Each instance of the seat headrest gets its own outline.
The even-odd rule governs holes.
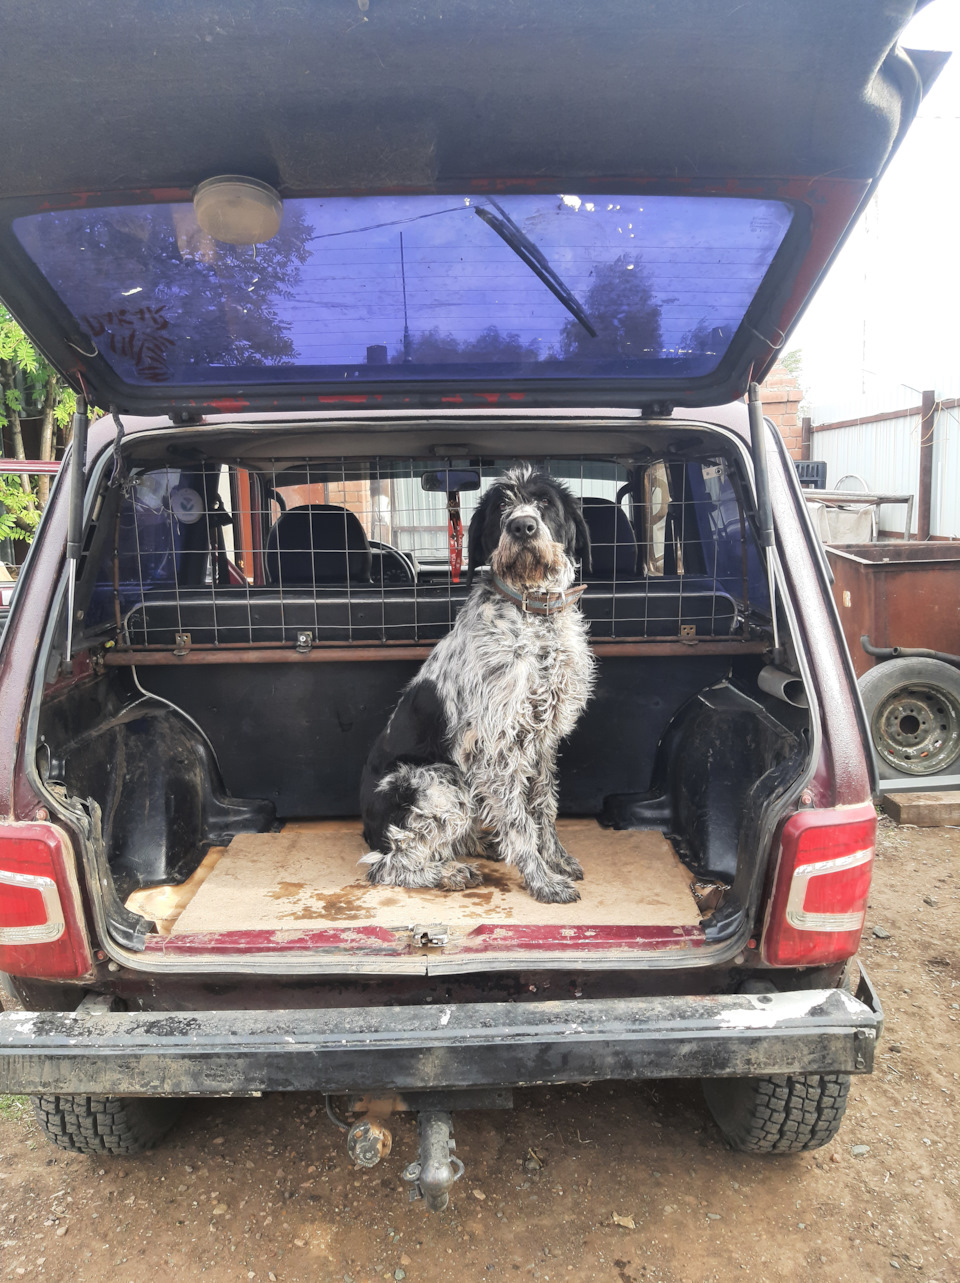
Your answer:
[[[627,515],[619,505],[611,500],[598,497],[585,497],[582,502],[583,515],[590,533],[592,564],[592,572],[589,578],[595,580],[605,580],[634,577],[636,571],[638,549],[635,535]]]
[[[315,504],[293,508],[282,514],[269,532],[266,551],[266,571],[269,582],[295,585],[367,583],[371,580],[372,554],[363,526],[355,514],[341,505]]]

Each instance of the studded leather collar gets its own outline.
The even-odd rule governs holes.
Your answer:
[[[568,607],[577,603],[586,589],[587,584],[579,584],[565,590],[521,590],[513,588],[491,572],[491,585],[494,590],[511,602],[524,614],[540,616],[548,616],[560,613]]]

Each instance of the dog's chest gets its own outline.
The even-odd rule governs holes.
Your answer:
[[[483,739],[532,736],[554,739],[568,734],[588,698],[592,677],[592,664],[581,617],[573,613],[549,619],[530,618],[510,609],[511,613],[498,612],[497,624],[478,647],[475,661],[477,678],[470,717]]]

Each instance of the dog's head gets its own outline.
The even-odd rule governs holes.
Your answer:
[[[576,561],[581,560],[585,574],[591,570],[589,533],[578,502],[564,485],[525,463],[506,471],[485,494],[470,523],[468,542],[468,585],[479,566],[489,563],[495,574],[511,585],[525,589],[565,588],[573,581]]]

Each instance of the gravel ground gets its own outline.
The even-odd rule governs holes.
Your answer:
[[[694,1083],[665,1082],[522,1091],[515,1112],[461,1114],[455,1122],[459,1153],[467,1167],[448,1212],[434,1217],[408,1201],[399,1175],[416,1150],[412,1119],[395,1119],[393,1153],[373,1172],[356,1173],[317,1096],[189,1103],[182,1121],[156,1151],[136,1159],[96,1159],[55,1150],[42,1136],[27,1105],[8,1097],[0,1103],[0,1277],[126,1283],[192,1278],[289,1283],[368,1283],[377,1278],[433,1283],[485,1280],[600,1280],[606,1283],[814,1280],[960,1280],[957,1099],[960,1088],[960,830],[897,828],[884,821],[862,958],[880,990],[888,1023],[873,1077],[854,1079],[846,1121],[832,1144],[808,1155],[750,1158],[725,1151]]]

